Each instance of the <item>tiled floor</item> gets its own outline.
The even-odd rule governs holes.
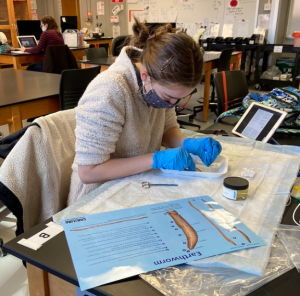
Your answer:
[[[8,255],[0,259],[0,296],[29,296],[28,287],[27,276],[25,267],[23,266],[22,261],[11,255]],[[8,213],[5,208],[0,206],[0,236],[6,243],[10,240],[15,237],[15,220],[13,215]],[[201,115],[203,115],[199,112],[194,120],[194,123],[200,124],[202,129],[211,125],[216,117],[213,113],[210,113],[208,121],[204,123],[200,121]],[[193,106],[198,105],[196,99],[200,97],[203,92],[203,85],[198,86],[199,91],[195,94],[186,107],[192,109]],[[8,135],[8,130],[7,126],[0,126],[0,130],[5,136]],[[192,128],[186,126],[186,127],[195,131],[198,129]],[[23,121],[23,125],[27,125],[26,121]],[[1,166],[1,160],[0,163]]]
[[[29,296],[28,288],[27,275],[26,270],[22,263],[22,261],[11,255],[7,255],[7,256],[0,258],[0,296]],[[5,207],[0,207],[0,236],[5,243],[15,237],[15,220],[13,215],[9,213]]]

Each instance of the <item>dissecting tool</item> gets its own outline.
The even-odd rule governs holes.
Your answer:
[[[152,184],[149,182],[142,182],[142,188],[144,188],[148,189],[152,186],[178,186],[178,184]]]

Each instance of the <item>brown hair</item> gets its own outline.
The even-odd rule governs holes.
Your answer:
[[[46,15],[40,19],[40,22],[44,23],[42,24],[46,24],[48,25],[47,30],[55,30],[60,36],[61,34],[59,28],[54,18],[50,16]]]
[[[201,48],[190,36],[185,33],[176,33],[176,29],[172,28],[171,24],[167,24],[154,29],[152,35],[149,35],[149,31],[145,24],[140,23],[136,18],[133,27],[133,36],[131,40],[130,45],[137,47],[143,50],[139,57],[139,60],[143,65],[152,79],[161,84],[177,84],[189,87],[195,87],[197,83],[201,81],[203,66],[203,54]]]

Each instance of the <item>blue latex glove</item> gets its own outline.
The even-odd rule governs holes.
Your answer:
[[[184,140],[183,144],[183,148],[187,150],[190,153],[199,156],[202,161],[206,166],[210,166],[216,159],[219,154],[221,153],[222,149],[222,148],[219,142],[214,140],[214,139],[207,137],[209,138],[189,138]]]
[[[185,149],[181,148],[174,148],[172,149],[168,149],[161,151],[156,151],[154,154],[153,159],[153,163],[152,168],[156,169],[158,168],[165,169],[182,171],[187,168],[191,171],[195,171],[195,163],[194,163],[192,158],[188,152]]]

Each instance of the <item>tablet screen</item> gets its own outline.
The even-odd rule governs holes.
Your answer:
[[[232,132],[239,134],[243,137],[249,138],[254,140],[266,142],[270,139],[277,128],[286,116],[286,112],[258,104],[253,103],[246,112],[240,120]]]
[[[34,37],[29,37],[29,36],[27,37],[18,37],[19,41],[20,41],[20,45],[27,48],[34,47],[37,45],[36,41]]]

